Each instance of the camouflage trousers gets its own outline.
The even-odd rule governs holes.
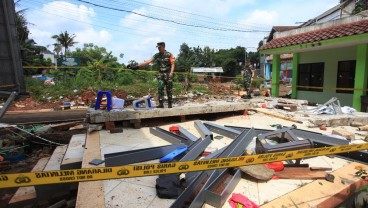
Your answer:
[[[245,90],[247,91],[249,88],[250,90],[251,78],[249,77],[244,77],[244,80],[243,85]]]
[[[163,102],[164,98],[164,89],[166,86],[166,93],[168,98],[168,102],[171,103],[172,103],[172,94],[173,82],[172,78],[169,77],[169,73],[160,73],[157,75],[158,83],[158,93],[159,101],[162,102]]]

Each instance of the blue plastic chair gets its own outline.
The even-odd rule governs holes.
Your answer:
[[[103,95],[105,95],[107,100],[107,104],[106,108],[109,112],[112,108],[112,96],[110,91],[98,91],[97,96],[95,108],[95,110],[98,110],[100,108]]]

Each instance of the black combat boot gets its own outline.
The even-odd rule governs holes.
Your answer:
[[[164,108],[163,101],[159,101],[159,106],[158,104],[157,108]]]

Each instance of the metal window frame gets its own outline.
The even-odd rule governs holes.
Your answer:
[[[201,122],[199,121],[195,121],[194,124],[195,127],[200,134],[202,138],[207,138],[205,137],[210,136],[211,139],[213,139],[213,135],[211,131]]]
[[[187,138],[180,136],[169,131],[167,131],[159,127],[153,127],[149,128],[151,134],[152,134],[172,144],[185,143],[183,144],[189,145],[193,143],[193,140],[191,140]]]
[[[192,181],[186,189],[182,193],[174,202],[170,207],[174,208],[179,207],[183,207],[187,201],[193,194],[196,189],[198,189],[201,184],[203,184],[204,180],[209,179],[205,183],[192,202],[191,201],[190,207],[200,207],[204,203],[205,199],[205,190],[222,172],[226,170],[226,168],[224,169],[195,172],[190,175]],[[221,158],[234,156],[238,156],[244,154],[246,147],[250,144],[256,134],[252,128],[250,131],[244,131],[239,134],[237,138],[236,138],[215,157],[217,158]]]
[[[104,155],[105,161],[105,165],[106,167],[110,167],[126,165],[141,162],[157,159],[158,159],[164,156],[177,149],[181,148],[185,146],[185,144],[179,143],[181,144],[176,144],[164,146],[148,148],[141,149],[121,152],[115,153],[106,154]]]
[[[311,140],[314,148],[325,147],[333,146],[348,145],[350,141],[346,140],[338,139],[331,137],[323,135],[323,134],[305,130],[289,127],[283,127],[286,128],[290,128],[293,133],[298,137],[302,137],[302,138]],[[368,164],[368,152],[363,150],[362,151],[358,151],[345,153],[341,153],[334,155],[337,157],[351,161],[354,161],[365,164]],[[249,130],[249,128],[233,126],[223,126],[236,130]],[[270,132],[273,130],[257,129],[255,130],[260,133],[263,132]]]
[[[193,142],[197,141],[198,139],[197,137],[188,131],[184,128],[178,125],[177,125],[179,129],[180,134],[181,134],[188,139]]]

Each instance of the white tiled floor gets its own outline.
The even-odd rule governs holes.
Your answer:
[[[158,207],[162,208],[170,206],[174,200],[161,199],[156,196],[156,191],[155,186],[157,176],[125,179],[113,180],[105,181],[105,201],[106,207]],[[169,143],[149,133],[149,128],[133,129],[124,129],[124,133],[111,134],[106,131],[100,131],[100,136],[101,150],[102,154],[118,152],[158,146],[169,145]],[[258,204],[262,204],[272,200],[302,186],[302,185],[310,182],[313,180],[273,180],[266,182],[259,182],[252,180],[241,179],[233,193],[240,193],[246,196],[251,200]],[[295,123],[275,118],[260,114],[249,116],[237,116],[216,120],[215,124],[272,129],[271,124],[279,124],[289,126]],[[334,170],[347,164],[347,161],[337,158],[320,157],[303,160],[308,163],[312,166],[325,167],[330,167]],[[224,137],[223,139],[215,139],[210,145],[210,147],[219,148],[232,142],[232,140]],[[194,126],[194,122],[178,123],[181,126],[198,137],[200,136]],[[167,130],[172,124],[160,127]],[[231,207],[227,201],[223,207]],[[302,125],[299,125],[302,130],[304,128],[310,130]],[[144,162],[158,162],[158,160]],[[204,207],[211,207],[208,204]]]

